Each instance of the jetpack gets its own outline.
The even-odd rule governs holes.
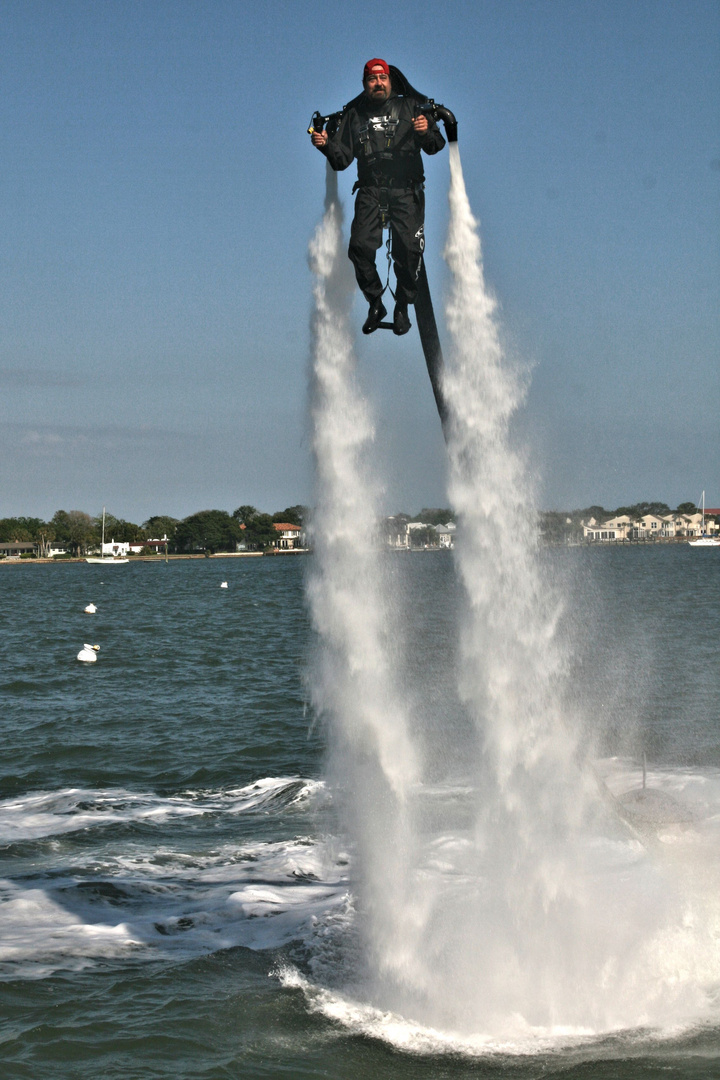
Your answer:
[[[442,389],[443,356],[423,257],[417,279],[417,297],[414,305],[419,333],[434,396],[444,432],[447,436],[448,412]],[[457,120],[451,111],[415,89],[398,68],[389,65],[390,77],[394,91],[403,96],[412,96],[419,101],[419,112],[431,117],[437,123],[442,120],[448,143],[457,142]],[[334,135],[345,112],[362,101],[364,95],[360,94],[345,105],[342,110],[324,116],[319,112],[314,113],[308,130],[309,134],[326,130],[330,138]],[[381,322],[378,328],[393,330],[393,322]],[[384,228],[392,228],[392,221],[383,222]],[[390,259],[390,242],[388,238],[388,259]]]

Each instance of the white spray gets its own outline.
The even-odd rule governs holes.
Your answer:
[[[504,353],[498,329],[496,305],[485,284],[480,240],[465,190],[458,145],[450,145],[450,222],[445,257],[452,276],[445,317],[452,341],[443,385],[451,418],[449,494],[460,524],[456,560],[467,600],[461,639],[460,695],[479,729],[481,747],[477,766],[478,804],[474,845],[477,900],[467,914],[461,940],[453,942],[445,921],[438,919],[444,955],[452,957],[443,993],[435,998],[434,1017],[463,1029],[514,1038],[541,1031],[546,1034],[599,1031],[669,1018],[681,1005],[686,988],[677,977],[677,958],[658,947],[672,900],[666,887],[652,872],[644,882],[645,900],[602,873],[597,855],[600,833],[609,830],[593,776],[581,766],[578,736],[562,713],[559,685],[563,672],[563,651],[555,639],[560,606],[542,571],[538,550],[535,505],[527,464],[512,443],[509,423],[525,396],[525,379]],[[649,895],[653,895],[652,915],[642,911]]]
[[[408,795],[418,775],[416,756],[392,680],[392,624],[376,541],[378,491],[365,464],[374,433],[368,405],[354,379],[355,357],[349,319],[354,286],[342,238],[342,209],[338,199],[336,175],[328,167],[325,215],[310,245],[310,264],[315,275],[312,354],[312,433],[317,479],[316,506],[313,523],[314,568],[308,590],[314,624],[320,643],[313,693],[316,711],[327,720],[336,797],[344,803],[346,823],[355,846],[354,862],[361,913],[367,933],[371,967],[377,970],[396,967],[396,923],[402,919],[405,905],[405,879],[401,869],[409,857],[407,810]]]
[[[449,497],[458,515],[459,531],[456,560],[467,600],[461,639],[460,694],[481,733],[481,752],[476,776],[480,797],[475,848],[482,853],[478,869],[488,879],[490,897],[482,906],[482,916],[472,915],[474,946],[485,954],[482,973],[467,971],[476,1021],[493,1024],[514,1011],[533,1024],[551,1025],[556,1011],[552,983],[567,959],[552,956],[558,946],[567,953],[567,922],[576,898],[576,833],[586,814],[587,787],[575,762],[576,740],[560,719],[556,686],[563,666],[554,635],[560,607],[543,577],[538,561],[535,504],[525,460],[512,444],[509,423],[525,396],[524,373],[510,362],[500,341],[495,302],[484,282],[480,238],[466,195],[457,143],[450,145],[450,218],[445,257],[452,276],[445,314],[451,340],[443,386],[451,415]]]
[[[452,278],[446,315],[451,340],[444,383],[450,418],[449,495],[459,519],[456,563],[465,593],[459,695],[478,732],[477,760],[467,763],[476,794],[472,828],[460,828],[423,787],[418,742],[399,704],[390,594],[372,538],[379,494],[364,465],[374,434],[368,408],[355,383],[349,315],[353,287],[341,237],[342,218],[334,175],[329,172],[326,214],[311,245],[311,264],[316,276],[313,327],[313,439],[318,485],[314,531],[315,565],[308,592],[319,643],[314,705],[328,720],[332,773],[355,849],[353,857],[368,977],[352,989],[380,1011],[467,1039],[517,1045],[649,1024],[664,1025],[701,1009],[698,937],[683,924],[683,899],[635,844],[633,876],[616,872],[601,853],[628,845],[620,824],[609,824],[592,778],[581,766],[577,737],[559,708],[563,655],[555,636],[560,607],[541,570],[528,471],[510,436],[511,419],[525,397],[524,378],[503,353],[494,301],[484,283],[480,240],[464,187],[458,147],[450,145],[450,221],[446,258]],[[718,944],[708,933],[704,951],[716,963]]]

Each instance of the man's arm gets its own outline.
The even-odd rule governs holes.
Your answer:
[[[434,154],[441,150],[445,145],[445,140],[438,128],[434,120],[422,112],[415,116],[411,122],[415,133],[417,143],[423,151],[430,155]]]
[[[327,131],[318,132],[314,131],[311,136],[312,144],[326,156],[332,168],[336,171],[342,171],[350,165],[354,157],[348,112],[345,112],[342,117],[336,131],[330,137]]]

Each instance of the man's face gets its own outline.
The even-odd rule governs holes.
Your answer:
[[[389,76],[381,69],[373,70],[365,79],[364,82],[365,94],[373,103],[383,103],[389,98],[391,91],[391,84]]]

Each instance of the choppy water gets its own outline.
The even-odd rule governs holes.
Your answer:
[[[68,1078],[383,1077],[710,1077],[720,1073],[720,1026],[713,1007],[720,971],[708,970],[689,991],[699,1003],[695,1022],[571,1039],[522,1051],[426,1030],[338,993],[339,973],[354,963],[352,852],[338,832],[324,776],[324,735],[305,704],[304,674],[312,645],[303,596],[304,557],[100,566],[76,565],[0,567],[0,680],[3,746],[0,803],[0,1076]],[[567,707],[581,713],[618,827],[608,839],[608,873],[627,878],[640,863],[660,866],[667,884],[695,875],[698,902],[718,884],[720,814],[720,560],[715,553],[680,547],[552,551],[547,561],[571,582],[565,630],[576,646]],[[398,643],[408,708],[427,748],[426,789],[458,834],[427,837],[434,873],[452,873],[454,845],[462,845],[471,785],[466,765],[473,739],[455,694],[455,614],[458,592],[451,556],[431,553],[389,559],[389,580],[408,612],[404,640]],[[638,797],[641,750],[645,749],[654,801]],[[101,644],[97,663],[87,667],[74,659],[84,641]],[[657,903],[647,892],[637,903]]]

